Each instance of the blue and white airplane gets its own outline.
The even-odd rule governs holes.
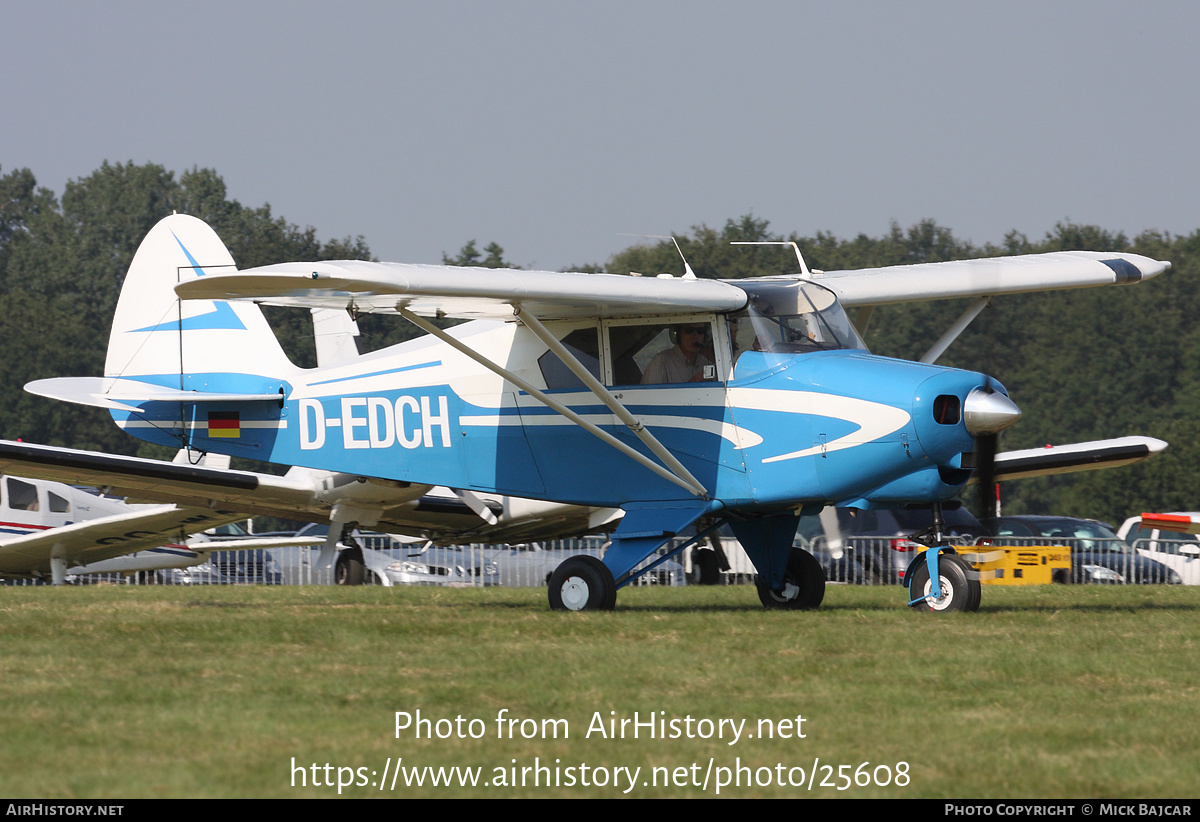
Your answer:
[[[767,607],[812,608],[824,598],[824,577],[814,557],[792,546],[798,517],[830,504],[872,506],[944,502],[971,480],[976,440],[993,438],[1021,415],[1001,385],[988,376],[932,364],[991,297],[999,293],[1135,283],[1165,271],[1170,264],[1131,254],[1068,252],[841,272],[800,271],[796,276],[734,281],[463,268],[353,261],[285,264],[240,271],[213,229],[195,218],[174,214],[154,227],[135,256],[118,303],[103,377],[41,380],[26,387],[35,393],[109,409],[118,425],[138,438],[166,445],[366,477],[378,488],[438,486],[625,512],[603,561],[581,556],[562,563],[550,583],[550,605],[557,609],[612,609],[618,588],[652,567],[657,549],[694,528],[699,540],[728,522],[759,572],[759,597]],[[337,363],[302,370],[288,361],[256,303],[398,314],[426,331],[428,336]],[[872,356],[844,310],[888,303],[967,296],[980,298],[920,363]],[[950,548],[937,543],[907,573],[911,604],[927,610],[970,610],[979,605],[979,586]],[[1147,439],[1111,462],[1142,458],[1163,444]],[[429,320],[444,317],[475,320],[446,330]]]

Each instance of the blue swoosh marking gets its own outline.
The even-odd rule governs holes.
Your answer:
[[[245,330],[245,326],[230,305],[226,302],[213,301],[214,311],[177,321],[171,321],[137,329],[133,329],[125,333],[152,332],[162,330],[174,331],[203,330]],[[172,232],[173,236],[194,270],[198,271],[198,276],[205,276],[202,267],[178,237]]]

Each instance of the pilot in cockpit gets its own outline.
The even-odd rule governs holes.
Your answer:
[[[708,325],[704,323],[689,323],[673,327],[671,331],[673,346],[656,354],[647,367],[642,378],[642,384],[677,383],[707,381],[715,378],[714,362],[704,354],[705,345],[709,342]]]

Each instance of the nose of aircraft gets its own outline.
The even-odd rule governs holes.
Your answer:
[[[975,388],[969,392],[964,403],[963,418],[966,429],[973,436],[997,434],[1013,424],[1021,417],[1021,411],[1008,396],[1000,392],[983,388]]]

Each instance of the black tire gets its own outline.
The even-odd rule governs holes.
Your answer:
[[[695,549],[692,554],[692,580],[693,584],[706,585],[717,585],[720,581],[720,560],[715,550],[709,549]]]
[[[972,579],[969,566],[957,555],[944,553],[938,557],[939,574],[942,591],[941,599],[931,602],[922,598],[911,606],[916,610],[928,612],[972,612],[978,609],[981,598],[981,582],[977,579]],[[922,561],[913,572],[908,582],[908,592],[910,601],[926,596],[932,588],[927,563]]]
[[[560,564],[551,575],[548,590],[550,608],[557,611],[611,610],[615,607],[616,585],[611,572],[605,564],[596,557],[582,555],[569,558]]]
[[[982,590],[982,583],[979,577],[979,573],[975,570],[972,564],[959,558],[963,564],[965,573],[967,577],[968,593],[970,597],[966,611],[972,613],[977,612],[981,604]]]
[[[790,553],[784,579],[784,592],[780,593],[772,590],[760,576],[755,576],[755,583],[761,603],[768,609],[788,609],[805,610],[818,608],[823,599],[826,583],[824,571],[815,557],[801,549],[793,547]]]
[[[366,577],[366,569],[360,549],[355,548],[341,551],[338,555],[335,566],[335,585],[363,585]]]

